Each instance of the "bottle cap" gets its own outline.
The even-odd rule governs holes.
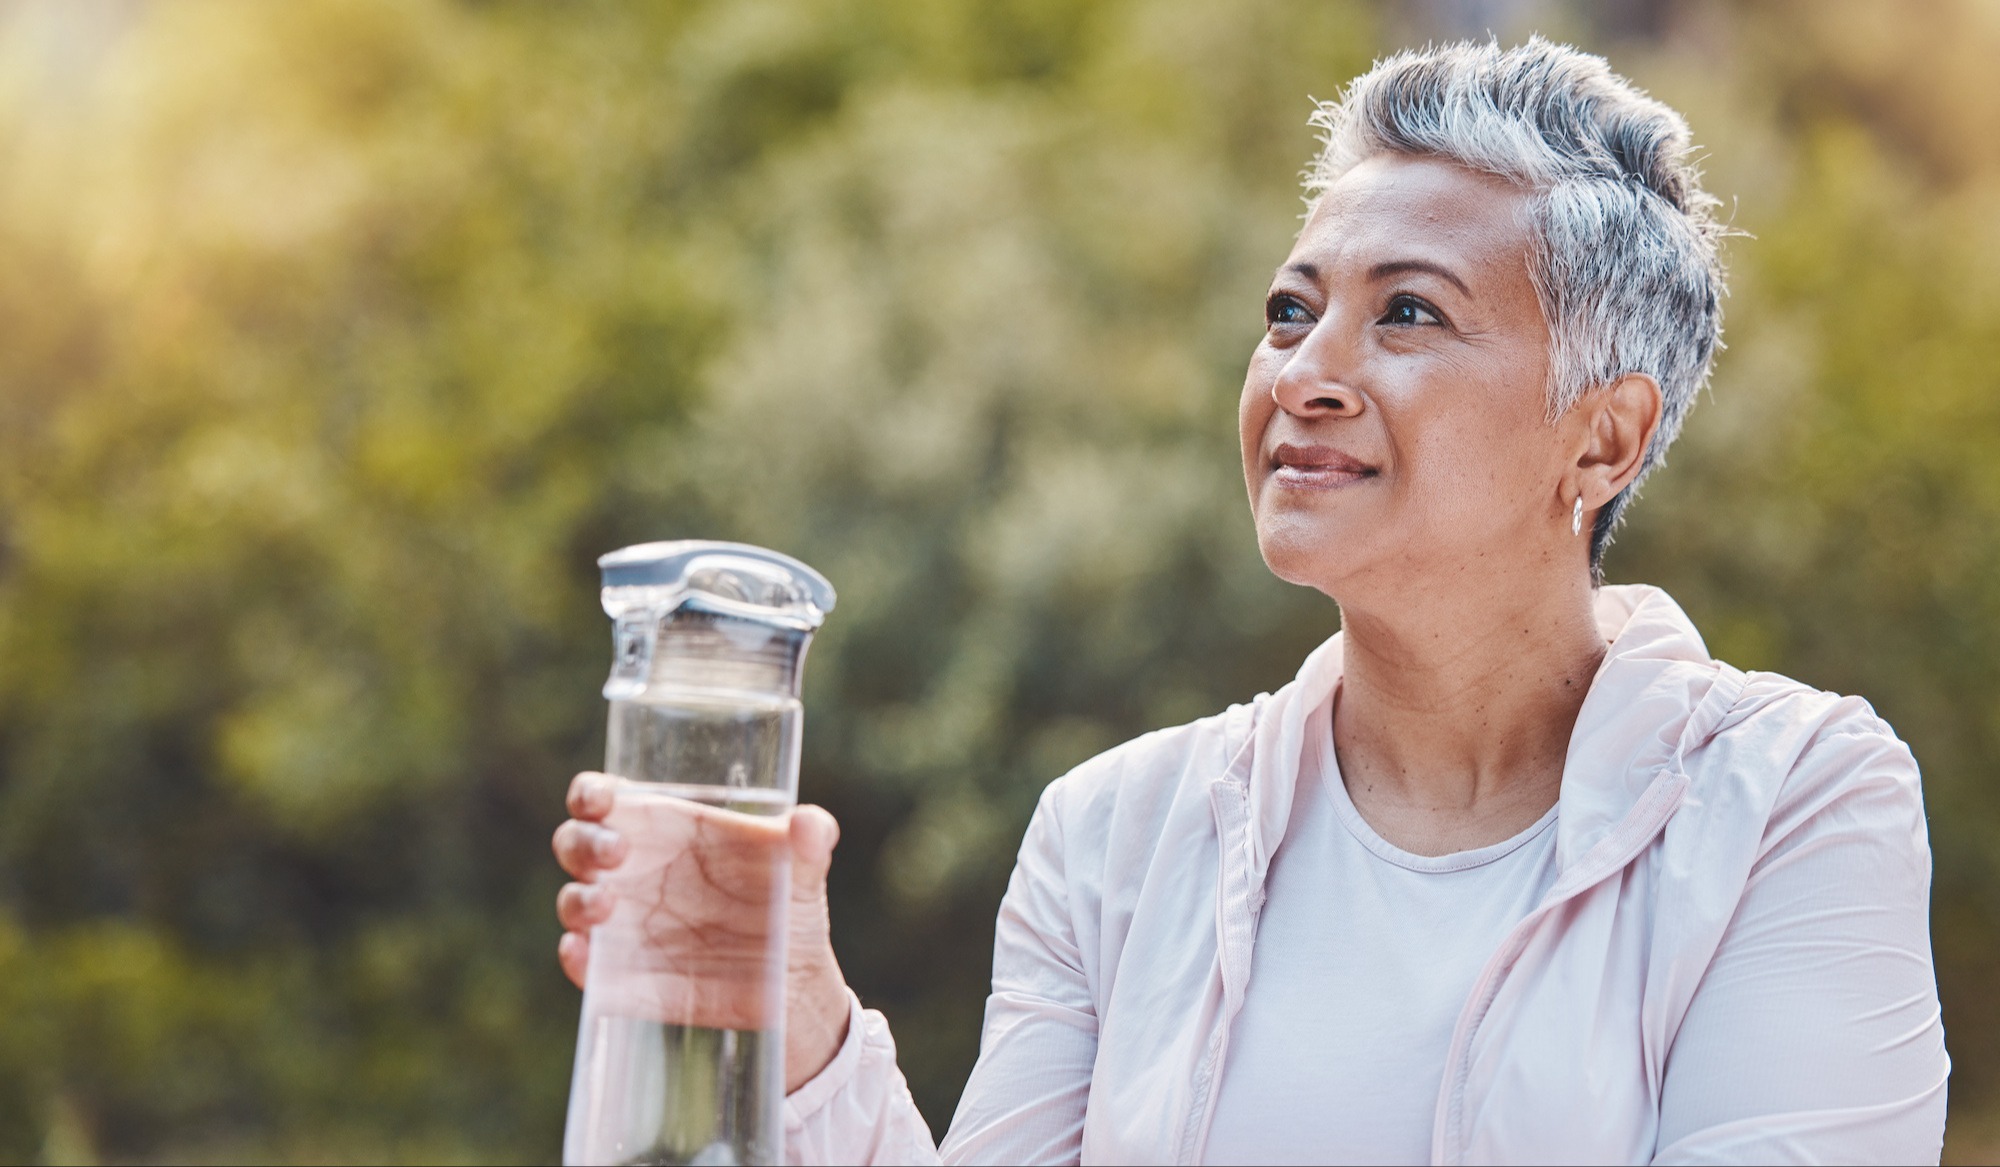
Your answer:
[[[611,700],[663,700],[670,693],[798,694],[805,648],[835,602],[833,587],[818,572],[789,556],[747,544],[689,540],[635,545],[600,557],[603,607],[614,620],[614,664],[603,694]]]
[[[835,605],[836,595],[829,582],[817,571],[790,556],[752,545],[717,541],[685,540],[639,544],[606,554],[599,559],[606,612],[616,618],[628,604],[613,589],[645,589],[630,598],[649,607],[688,606],[738,618],[766,621],[798,629],[816,629]]]

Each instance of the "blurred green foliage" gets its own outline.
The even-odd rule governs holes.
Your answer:
[[[576,1003],[553,963],[555,868],[546,851],[568,774],[598,759],[607,628],[595,604],[594,555],[640,539],[705,535],[771,544],[822,567],[842,592],[809,671],[805,793],[841,817],[835,939],[852,981],[892,1017],[915,1095],[941,1131],[976,1048],[993,912],[1020,828],[1042,784],[1099,748],[1281,684],[1336,620],[1326,601],[1273,581],[1258,562],[1235,463],[1233,403],[1267,275],[1295,230],[1308,94],[1329,95],[1385,47],[1453,31],[1449,7],[1126,0],[680,0],[662,5],[366,2],[61,4],[0,7],[0,1159],[541,1160],[558,1146]],[[1729,342],[1714,389],[1609,559],[1610,575],[1667,585],[1729,658],[1873,699],[1925,763],[1937,858],[1937,952],[1955,1061],[1953,1155],[1992,1153],[2000,1104],[2000,799],[1986,779],[2000,743],[2000,118],[1991,6],[1778,2],[1746,8],[1662,3],[1484,6],[1593,46],[1691,117],[1736,220]]]

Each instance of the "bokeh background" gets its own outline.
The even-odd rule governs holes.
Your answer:
[[[763,542],[822,567],[842,594],[810,666],[804,791],[846,826],[834,873],[837,945],[853,983],[892,1019],[915,1095],[941,1133],[975,1052],[994,910],[1024,821],[1042,785],[1100,748],[1282,684],[1337,618],[1325,600],[1270,579],[1258,560],[1235,464],[1233,405],[1268,275],[1297,227],[1308,110],[1386,50],[1442,36],[1543,32],[1589,46],[1689,116],[1735,225],[1727,353],[1684,438],[1609,556],[1610,577],[1664,584],[1730,660],[1866,696],[1903,732],[1923,764],[1937,866],[1934,933],[1954,1074],[1948,1156],[1971,1163],[2000,1147],[2000,93],[2000,7],[1989,0],[1388,4],[1177,0],[682,0],[660,3],[14,1],[0,7],[0,1161],[544,1161],[557,1153],[577,1004],[554,965],[552,831],[568,775],[600,759],[608,625],[596,606],[594,556],[642,539],[701,536]]]

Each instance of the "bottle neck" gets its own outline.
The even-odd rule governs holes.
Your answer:
[[[604,691],[608,699],[642,699],[647,689],[725,691],[797,698],[799,694],[803,663],[812,632],[742,617],[706,611],[684,605],[664,613],[642,610],[626,612],[617,619],[615,667]]]

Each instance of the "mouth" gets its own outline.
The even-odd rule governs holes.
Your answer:
[[[1274,449],[1270,462],[1271,477],[1282,486],[1304,489],[1334,489],[1369,480],[1379,475],[1378,470],[1342,452],[1327,446],[1281,443]]]

